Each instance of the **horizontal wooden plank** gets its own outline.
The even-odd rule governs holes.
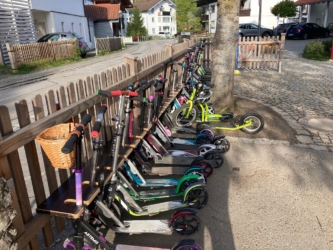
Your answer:
[[[18,244],[18,249],[22,249],[28,244],[31,239],[32,236],[37,234],[41,229],[43,227],[50,221],[51,217],[50,215],[46,214],[37,214],[27,223],[25,225],[25,232],[20,235],[16,240],[16,241]]]
[[[7,137],[4,137],[2,142],[0,142],[0,157],[6,156],[11,152],[23,146],[31,141],[40,133],[46,129],[62,122],[70,119],[75,115],[80,113],[86,110],[96,104],[102,101],[104,97],[97,95],[93,96],[90,96],[76,102],[75,105],[71,105],[56,112],[38,121],[31,124]],[[136,76],[132,76],[122,81],[118,84],[111,86],[105,90],[111,90],[124,89],[128,84],[136,81]]]

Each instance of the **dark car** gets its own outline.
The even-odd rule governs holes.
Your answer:
[[[77,38],[78,44],[81,52],[81,56],[83,57],[87,55],[86,54],[90,49],[88,45],[83,39],[83,38],[73,32],[58,32],[56,33],[51,33],[47,34],[40,38],[37,42],[48,42],[49,40],[52,41],[60,41],[71,40],[75,38]]]
[[[290,39],[297,38],[305,39],[317,37],[325,37],[325,38],[329,37],[330,33],[329,29],[320,26],[315,23],[304,23],[293,26],[292,26],[288,29],[286,34],[286,38]]]
[[[274,30],[274,36],[279,36],[280,38],[282,33],[286,33],[288,29],[292,26],[299,24],[297,23],[282,23],[284,24],[279,24]]]
[[[257,24],[251,23],[242,23],[244,24],[239,24],[239,33],[241,37],[248,36],[258,36],[259,31],[259,27]],[[272,29],[262,28],[261,26],[261,36],[263,37],[268,36],[272,36],[273,32],[273,30]]]

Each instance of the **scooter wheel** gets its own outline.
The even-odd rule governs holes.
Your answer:
[[[224,137],[222,138],[216,138],[210,142],[217,147],[215,148],[220,151],[222,153],[227,153],[230,149],[230,142],[226,139]]]
[[[211,129],[209,125],[210,124],[204,123],[198,123],[196,127],[196,129],[198,133],[204,129]]]
[[[214,169],[213,165],[209,162],[205,160],[198,160],[193,162],[192,162],[191,166],[193,167],[195,166],[199,166],[203,168],[203,172],[204,174],[207,178],[212,174]]]
[[[247,126],[241,129],[244,132],[250,134],[254,134],[259,132],[263,129],[264,125],[264,119],[259,114],[253,113],[249,113],[242,116],[241,120],[241,124],[244,125],[245,125],[251,122],[252,120],[252,124],[251,126]]]
[[[180,108],[176,109],[176,110],[172,115],[172,121],[176,126],[183,127],[188,127],[192,125],[192,123],[196,122],[199,112],[198,108],[194,105],[190,111],[190,104],[182,104]],[[189,115],[188,116],[188,117],[185,116]]]
[[[180,213],[175,215],[173,219],[172,217],[172,226],[173,230],[182,235],[190,235],[194,233],[199,229],[200,221],[199,217],[193,213],[191,212],[182,212]]]
[[[200,145],[205,144],[209,144],[211,141],[210,136],[205,134],[198,134],[195,139],[195,144],[199,144]]]
[[[187,171],[184,175],[197,175],[204,178],[204,182],[207,183],[207,178],[204,173],[204,169],[200,170],[191,170]]]
[[[209,128],[207,128],[202,130],[198,133],[201,134],[205,134],[209,136],[210,140],[213,140],[215,136],[214,135],[213,131]]]
[[[208,152],[203,156],[205,160],[210,162],[212,164],[214,168],[218,168],[222,166],[224,162],[224,161],[222,153],[212,152]]]
[[[199,187],[195,187],[191,189],[187,192],[186,202],[191,208],[200,209],[204,207],[207,203],[209,198],[207,190],[204,187],[200,186]]]
[[[192,239],[184,239],[174,245],[171,249],[172,250],[203,250],[203,248]]]

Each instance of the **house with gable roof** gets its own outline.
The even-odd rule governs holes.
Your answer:
[[[171,34],[177,34],[176,15],[176,5],[170,0],[153,0],[149,1],[139,1],[134,4],[141,12],[142,18],[143,16],[144,25],[148,31],[148,35],[152,36],[157,35],[161,32],[168,32]],[[130,21],[130,16],[128,18]]]
[[[98,38],[113,37],[124,36],[126,33],[126,27],[127,25],[126,21],[126,17],[127,9],[133,7],[133,6],[130,0],[95,0],[91,1],[87,0],[85,2],[85,14],[88,19],[88,24],[90,36],[92,41],[94,41],[94,37]],[[94,43],[91,47],[95,47]]]

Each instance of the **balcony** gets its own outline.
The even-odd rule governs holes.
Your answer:
[[[201,20],[202,22],[206,22],[209,21],[209,15],[203,14],[201,16]]]
[[[251,12],[251,9],[241,9],[239,15],[240,16],[250,16]]]

